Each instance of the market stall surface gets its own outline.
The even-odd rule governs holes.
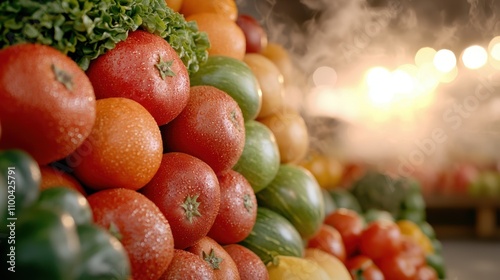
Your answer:
[[[499,279],[500,271],[500,241],[479,241],[475,240],[449,239],[445,240],[442,240],[443,246],[443,253],[447,270],[447,280],[495,280]]]

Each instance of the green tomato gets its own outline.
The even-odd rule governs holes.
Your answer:
[[[241,108],[245,121],[252,120],[256,118],[261,107],[262,98],[262,94],[255,76],[249,66],[242,61],[230,57],[222,56],[210,56],[206,62],[202,64],[197,72],[190,75],[190,80],[191,86],[202,85],[208,85],[213,86],[225,92],[235,100]]]
[[[320,187],[313,175],[306,169],[302,167],[289,164],[282,164],[276,176],[268,186],[256,194],[259,207],[262,206],[274,211],[289,220],[299,232],[303,238],[312,238],[319,230],[325,217],[324,203]]]

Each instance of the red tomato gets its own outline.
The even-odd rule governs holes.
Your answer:
[[[115,236],[120,240],[127,252],[131,263],[133,280],[150,280],[157,279],[162,275],[169,265],[173,257],[174,251],[174,244],[171,229],[168,222],[158,208],[148,199],[138,192],[126,189],[111,189],[98,192],[86,197],[92,209],[95,223],[110,231]]]
[[[221,197],[219,212],[212,227],[207,235],[221,244],[228,244],[240,242],[248,236],[252,230],[256,220],[257,210],[257,201],[253,189],[244,176],[234,170],[229,170],[222,175],[218,175]]]
[[[83,143],[90,133],[95,122],[96,108],[94,91],[91,84],[84,71],[73,61],[67,56],[52,47],[38,44],[19,44],[2,49],[0,53],[0,116],[2,122],[2,137],[0,141],[0,149],[21,149],[27,151],[40,165],[44,165],[67,156]]]
[[[346,252],[346,256],[349,257],[357,251],[358,247],[359,239],[363,230],[364,225],[363,220],[359,214],[354,211],[349,209],[341,208],[332,213],[326,217],[324,223],[333,227],[338,230],[343,240]]]
[[[421,266],[417,271],[416,275],[415,280],[437,280],[439,279],[437,274],[435,270],[432,267],[428,266]]]
[[[265,265],[261,259],[254,252],[247,248],[241,245],[237,244],[231,244],[223,247],[226,251],[231,257],[237,266],[239,275],[241,280],[265,280],[269,279],[268,271]]]
[[[170,151],[183,152],[194,156],[204,161],[218,174],[231,169],[237,162],[243,151],[245,140],[245,130],[243,116],[241,110],[235,100],[223,91],[211,86],[195,86],[191,88],[190,98],[186,107],[177,118],[162,128],[162,132],[165,150]]]
[[[201,238],[207,234],[214,222],[220,206],[220,189],[216,175],[208,165],[202,161],[192,156],[181,153],[168,153],[164,155],[159,169],[153,179],[140,191],[147,197],[156,204],[167,219],[171,226],[176,249],[183,249],[194,244]]]
[[[375,261],[377,265],[383,273],[386,280],[413,280],[416,275],[417,271],[415,267],[409,260],[405,258],[400,255],[396,254],[397,255],[392,255],[384,257]]]
[[[189,251],[199,256],[203,259],[212,267],[216,277],[216,279],[221,280],[231,279],[232,280],[238,280],[240,279],[238,270],[237,266],[229,254],[225,251],[223,247],[214,240],[209,237],[204,237],[195,244],[187,249]]]
[[[245,36],[246,42],[246,53],[259,53],[267,47],[268,41],[267,35],[265,31],[259,23],[255,18],[249,15],[242,14],[238,16],[236,20],[236,24],[240,27],[243,32]]]
[[[401,249],[400,254],[407,259],[416,267],[418,268],[423,266],[426,264],[426,260],[425,253],[422,247],[412,238],[408,236],[402,236],[401,245]]]
[[[385,256],[393,255],[397,253],[401,250],[402,235],[396,223],[386,220],[378,220],[368,225],[364,230],[361,235],[359,246],[361,253],[375,260]]]
[[[192,253],[183,250],[175,249],[172,261],[165,272],[158,280],[197,280],[201,279],[212,280],[216,280],[215,275],[211,266],[206,262],[198,256]]]
[[[385,280],[384,276],[381,271],[374,263],[371,259],[367,257],[362,255],[358,255],[346,261],[346,267],[349,271],[353,279],[354,280]]]
[[[324,224],[320,227],[319,232],[312,238],[308,240],[307,248],[316,248],[328,253],[338,258],[340,261],[345,262],[346,256],[345,247],[341,236],[338,230],[331,226]]]
[[[181,112],[188,102],[190,85],[187,69],[173,48],[163,38],[145,31],[138,30],[130,33],[126,40],[119,42],[115,48],[93,60],[88,69],[87,74],[94,88],[96,97],[100,99],[110,97],[125,97],[135,100],[147,109],[155,119],[158,125],[163,125],[171,121]]]

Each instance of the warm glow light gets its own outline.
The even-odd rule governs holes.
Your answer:
[[[490,53],[492,58],[496,60],[500,61],[500,43],[497,43],[491,48]]]
[[[394,88],[394,91],[398,93],[408,94],[412,92],[415,88],[415,82],[416,84],[414,77],[409,73],[403,70],[399,69],[396,69],[392,74],[391,81]]]
[[[415,64],[418,66],[420,66],[426,63],[432,62],[436,52],[437,51],[432,48],[428,47],[424,47],[417,51],[416,55],[415,56]]]
[[[490,55],[494,60],[500,61],[500,36],[497,36],[490,41],[488,48]]]
[[[439,78],[440,74],[442,75],[435,67],[432,63],[428,63],[420,66],[417,75],[417,82],[418,88],[417,88],[420,93],[423,93],[432,91],[438,86],[439,82],[438,78]]]
[[[374,88],[369,90],[368,95],[371,101],[376,105],[386,105],[391,102],[394,98],[394,93],[393,91],[381,88]]]
[[[469,47],[463,51],[462,60],[465,66],[470,69],[478,69],[482,67],[487,63],[488,59],[488,54],[486,50],[482,47],[477,45]]]
[[[391,73],[386,68],[380,67],[374,67],[376,68],[372,68],[367,72],[366,77],[366,81],[367,85],[371,88],[383,88],[387,86],[387,85],[390,81],[391,77]]]
[[[312,77],[313,81],[316,86],[326,86],[330,85],[331,86],[335,85],[335,84],[337,80],[337,75],[336,70],[332,68],[327,66],[321,66],[315,70]]]
[[[458,68],[456,67],[455,66],[452,70],[444,74],[439,77],[439,81],[443,83],[450,83],[454,81],[458,75]]]
[[[444,49],[442,49],[437,52],[436,53],[433,59],[433,63],[436,68],[437,69],[441,72],[446,73],[452,70],[456,65],[456,57],[454,53],[450,50]]]

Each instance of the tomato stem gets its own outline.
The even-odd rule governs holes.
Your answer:
[[[251,212],[251,211],[253,207],[253,202],[250,195],[249,194],[245,194],[243,197],[244,205],[245,209],[249,212]]]
[[[173,65],[174,60],[167,61],[163,61],[161,57],[160,55],[159,60],[160,61],[156,64],[155,65],[158,70],[159,70],[161,78],[165,81],[165,77],[170,76],[170,77],[173,76],[177,75],[171,70],[172,63]]]
[[[72,91],[73,89],[73,84],[72,77],[70,74],[54,65],[53,63],[51,66],[51,68],[58,82],[62,83],[69,91]]]
[[[193,196],[188,195],[185,200],[183,204],[181,204],[181,206],[185,211],[186,217],[190,223],[192,223],[193,217],[196,216],[200,218],[201,214],[198,209],[200,202],[197,202],[197,198],[200,196],[198,194]]]
[[[214,270],[219,269],[220,269],[220,263],[224,260],[221,258],[216,256],[214,251],[213,248],[212,248],[209,254],[206,254],[205,251],[202,251],[203,258]]]

